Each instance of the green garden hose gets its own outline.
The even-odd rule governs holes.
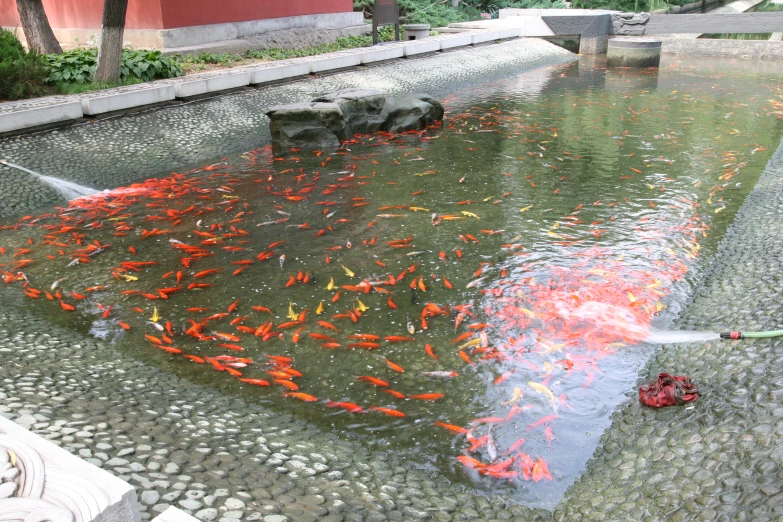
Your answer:
[[[721,339],[731,339],[733,340],[749,338],[768,338],[779,337],[783,336],[783,330],[775,330],[771,331],[751,332],[742,332],[736,331],[723,333],[719,334]]]

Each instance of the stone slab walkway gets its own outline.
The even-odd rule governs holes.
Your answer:
[[[372,47],[357,48],[307,57],[276,61],[157,81],[74,95],[46,97],[0,104],[0,134],[19,133],[57,124],[63,124],[85,117],[90,117],[159,104],[165,102],[234,89],[250,85],[256,86],[311,74],[319,74],[389,60],[442,51],[456,47],[474,45],[520,37],[522,32],[519,28],[509,27],[498,29],[476,31],[469,34],[446,34],[421,40],[394,42]]]

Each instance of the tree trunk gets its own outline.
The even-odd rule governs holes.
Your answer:
[[[34,50],[39,53],[50,54],[62,54],[62,49],[51,28],[41,0],[17,0],[17,7],[23,29],[27,43],[29,49]]]
[[[455,9],[459,7],[459,0],[452,0],[451,5],[452,3],[452,8],[456,8]]]
[[[123,37],[127,6],[128,0],[104,0],[102,26],[96,70],[93,81],[111,82],[116,83],[120,78],[120,69],[122,57]]]

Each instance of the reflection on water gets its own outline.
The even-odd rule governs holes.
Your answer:
[[[24,218],[2,230],[4,282],[34,312],[110,340],[145,363],[275,408],[284,409],[343,436],[352,436],[373,448],[394,452],[467,486],[550,509],[584,467],[615,407],[626,399],[653,347],[642,343],[654,326],[663,330],[689,299],[692,285],[782,136],[783,99],[779,73],[754,73],[742,65],[665,62],[658,71],[606,71],[602,60],[585,61],[527,73],[447,96],[444,125],[417,134],[359,136],[340,151],[272,150],[268,145],[196,170],[77,200],[67,209]]]
[[[762,40],[767,41],[772,37],[772,33],[724,33],[722,34],[703,34],[698,38],[715,39],[753,40]],[[764,1],[755,6],[747,11],[745,12],[768,12],[783,11],[783,2],[776,0],[764,0]]]

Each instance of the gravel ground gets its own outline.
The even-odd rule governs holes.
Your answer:
[[[573,485],[553,514],[470,494],[385,455],[369,453],[351,440],[339,439],[308,424],[153,369],[106,345],[21,313],[5,288],[0,291],[0,366],[0,413],[137,486],[145,521],[169,505],[181,507],[202,520],[284,522],[288,521],[481,520],[709,520],[744,521],[783,520],[783,410],[778,403],[783,390],[783,342],[772,340],[718,342],[665,346],[652,361],[643,382],[663,370],[692,376],[703,392],[694,408],[643,409],[633,397],[615,415],[584,475]],[[159,172],[205,161],[223,152],[226,136],[232,136],[234,151],[250,148],[266,138],[266,126],[260,108],[341,87],[375,85],[392,91],[427,90],[436,94],[456,89],[457,83],[442,84],[454,74],[459,82],[475,81],[522,64],[532,67],[568,58],[535,46],[532,59],[501,53],[493,46],[322,78],[225,97],[203,103],[34,136],[2,144],[2,155],[17,163],[94,186],[115,186]],[[739,213],[711,267],[679,321],[681,329],[772,329],[779,326],[783,248],[778,232],[783,228],[783,146]],[[0,181],[5,216],[53,201],[25,178],[24,183]],[[487,64],[477,77],[461,63],[466,55],[490,62],[484,52],[506,65],[494,69]]]
[[[344,88],[375,88],[393,93],[426,92],[435,96],[456,92],[460,87],[520,73],[534,68],[576,60],[575,55],[543,40],[517,40],[363,68],[340,74],[312,77],[282,85],[253,88],[231,95],[225,95],[201,102],[112,119],[97,120],[86,124],[0,142],[0,158],[42,174],[61,178],[95,188],[112,188],[174,170],[183,171],[191,167],[215,161],[227,154],[255,149],[269,142],[268,119],[263,112],[270,106],[308,100],[317,95]],[[0,218],[21,215],[46,205],[63,202],[55,191],[27,175],[0,164]]]

